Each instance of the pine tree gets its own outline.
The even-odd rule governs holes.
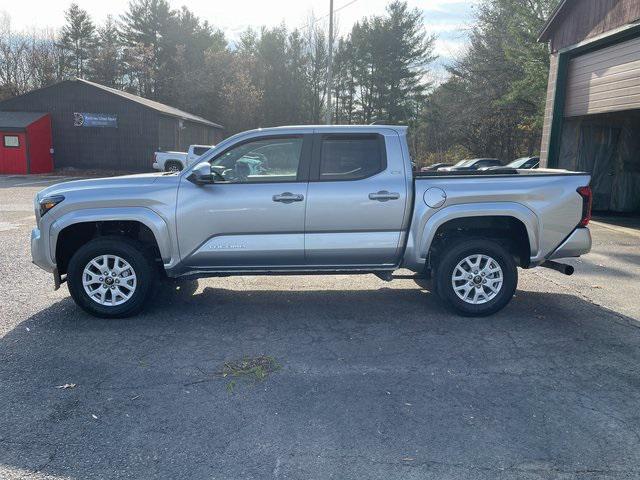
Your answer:
[[[422,13],[417,9],[409,10],[406,2],[397,0],[389,4],[387,8],[387,15],[382,22],[382,38],[380,42],[383,54],[382,61],[378,69],[382,82],[379,100],[382,104],[378,110],[384,115],[384,120],[394,123],[399,122],[408,122],[414,118],[415,104],[423,101],[425,93],[430,86],[423,78],[429,64],[435,60],[434,50],[435,36],[426,34],[423,24]]]
[[[95,27],[87,11],[80,8],[76,3],[72,3],[68,10],[65,13],[65,17],[66,23],[62,29],[61,34],[60,47],[62,51],[62,70],[64,78],[73,76],[81,78],[89,73],[87,66],[94,52],[96,43],[95,32]]]
[[[163,87],[167,77],[165,69],[175,56],[176,50],[175,44],[170,41],[172,30],[175,26],[176,14],[171,8],[167,0],[131,0],[129,4],[129,10],[121,16],[121,34],[125,49],[125,61],[128,72],[132,76],[129,80],[130,86],[143,96],[150,98],[163,99]],[[140,55],[143,51],[145,60],[151,63],[147,65],[140,64]]]
[[[96,82],[107,86],[114,87],[119,87],[122,79],[122,70],[121,63],[122,59],[121,44],[118,29],[112,17],[108,16],[104,26],[98,28],[97,37],[97,46],[95,56],[90,63],[91,75],[91,79]]]
[[[430,95],[420,125],[421,137],[434,139],[427,148],[446,156],[448,151],[454,151],[462,147],[472,156],[493,156],[506,160],[535,153],[539,149],[549,63],[548,49],[537,42],[537,34],[559,0],[481,0],[477,6],[477,17],[470,36],[469,47],[449,69],[450,78]]]

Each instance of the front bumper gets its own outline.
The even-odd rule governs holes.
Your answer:
[[[55,264],[51,262],[50,258],[48,258],[47,247],[46,243],[47,239],[42,236],[41,232],[38,228],[34,228],[31,233],[31,248],[32,262],[39,267],[48,272],[53,273],[55,269]]]
[[[152,165],[153,169],[157,170],[161,170],[160,165],[156,162],[155,161]]]
[[[589,229],[585,227],[581,227],[576,229],[548,258],[548,260],[577,257],[589,253],[592,247],[592,237]]]

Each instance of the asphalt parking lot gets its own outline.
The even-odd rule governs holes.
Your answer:
[[[594,224],[594,254],[574,262],[578,272],[571,278],[546,270],[522,272],[518,294],[508,308],[492,318],[471,320],[453,315],[442,308],[434,296],[407,280],[385,283],[373,276],[233,278],[200,280],[197,292],[164,292],[144,314],[134,319],[110,321],[91,318],[75,307],[65,288],[54,293],[51,278],[30,263],[29,232],[33,225],[32,197],[40,188],[61,178],[0,176],[0,479],[206,478],[211,479],[602,479],[640,478],[640,231],[601,223]],[[239,381],[230,389],[230,379],[221,375],[225,362],[258,355],[272,356],[282,367],[262,381]]]

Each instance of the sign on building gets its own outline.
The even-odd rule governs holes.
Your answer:
[[[117,115],[112,114],[92,113],[84,113],[74,112],[74,127],[92,127],[113,128],[117,128]]]

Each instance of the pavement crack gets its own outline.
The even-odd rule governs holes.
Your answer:
[[[60,447],[61,446],[57,445],[54,448],[53,452],[49,453],[49,458],[41,465],[37,467],[33,471],[28,473],[24,478],[27,478],[36,475],[44,470],[54,461],[57,456]]]

